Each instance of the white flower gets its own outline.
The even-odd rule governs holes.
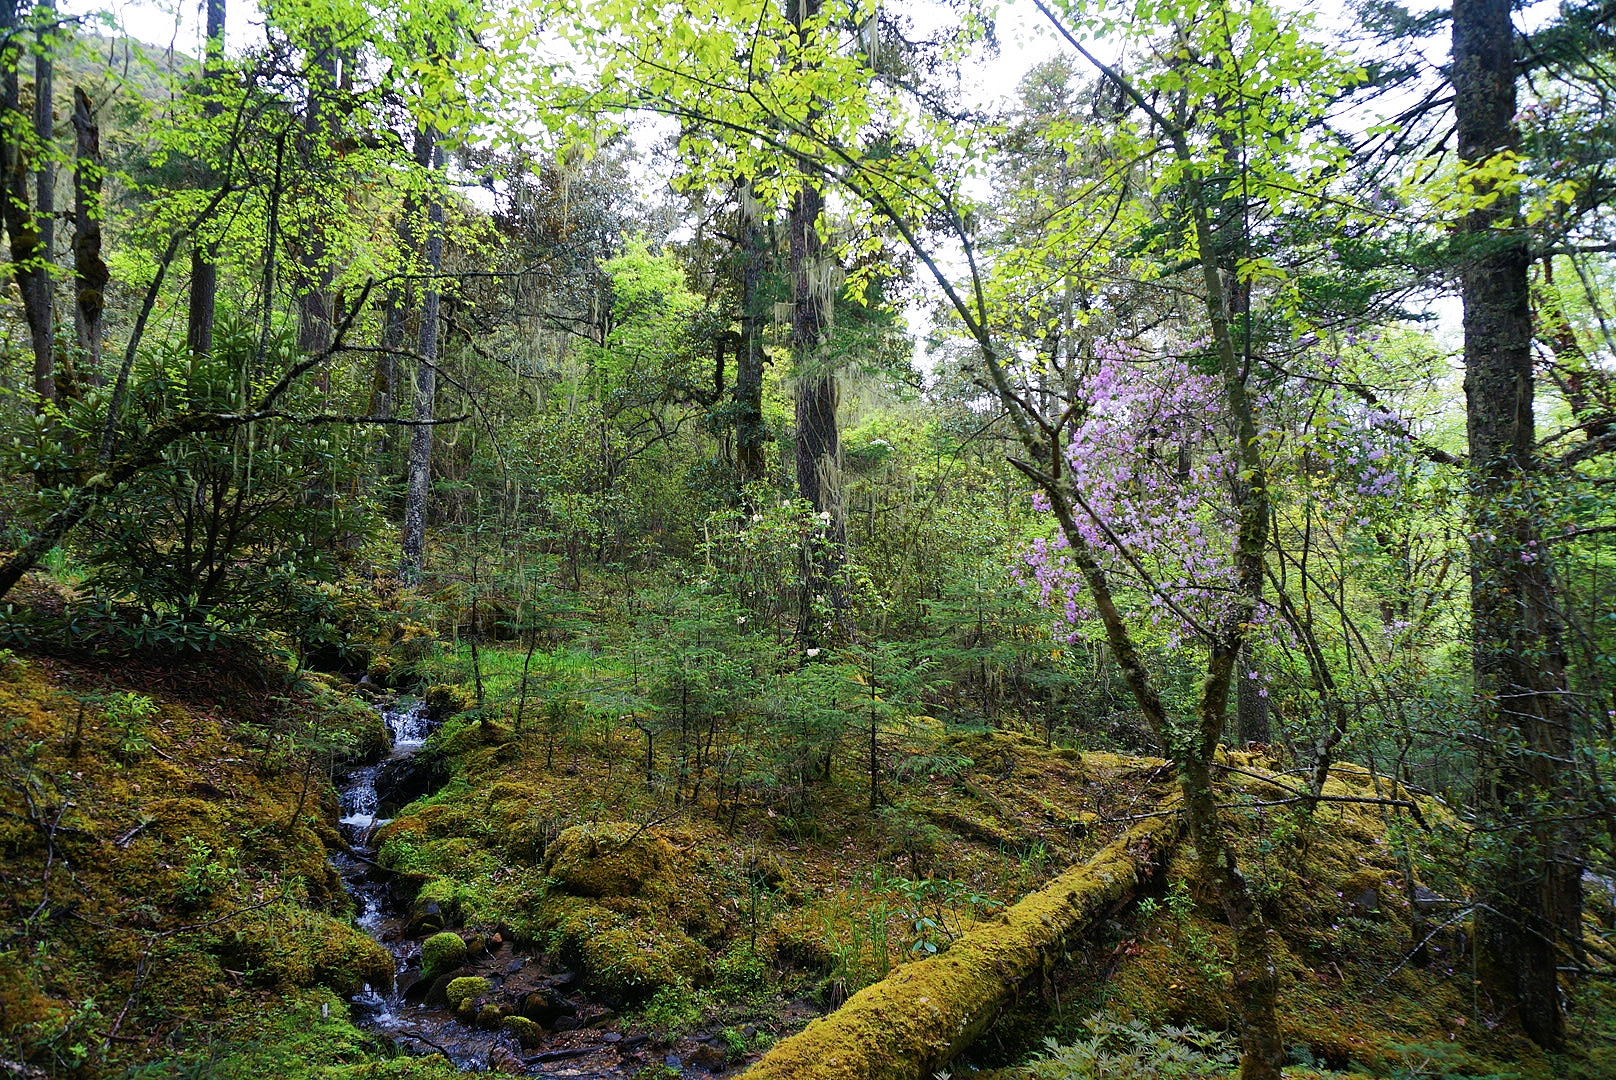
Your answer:
[[[816,647],[814,648],[810,648],[805,651],[807,657],[812,658],[816,657],[820,654],[821,649]]]

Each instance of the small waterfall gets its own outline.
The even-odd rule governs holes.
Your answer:
[[[412,702],[403,706],[389,706],[382,711],[382,717],[388,728],[391,739],[391,752],[385,760],[350,771],[340,794],[341,816],[338,823],[349,833],[350,842],[360,843],[369,830],[386,823],[387,819],[377,819],[379,800],[376,784],[377,777],[387,762],[413,755],[424,743],[435,724],[428,716],[424,702]]]

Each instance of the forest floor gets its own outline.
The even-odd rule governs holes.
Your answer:
[[[436,1077],[455,1073],[439,1056],[408,1057],[357,1023],[349,998],[398,979],[399,996],[446,1029],[490,1030],[530,1075],[674,1077],[729,1073],[894,969],[930,956],[1150,815],[1172,813],[1172,779],[1159,759],[1069,750],[1017,732],[953,731],[934,721],[909,725],[892,751],[931,766],[883,784],[884,811],[869,812],[869,780],[847,759],[780,800],[733,802],[687,788],[678,808],[633,728],[582,733],[559,744],[544,730],[458,715],[435,730],[399,795],[421,794],[369,837],[392,910],[366,934],[331,859],[347,851],[330,763],[375,759],[387,741],[378,713],[341,679],[313,676],[274,690],[181,664],[112,666],[7,656],[0,668],[0,885],[0,1068],[15,1076]],[[1462,914],[1465,884],[1421,852],[1460,851],[1464,832],[1440,804],[1421,799],[1423,824],[1374,803],[1329,803],[1308,817],[1274,794],[1282,763],[1260,754],[1227,754],[1227,789],[1251,886],[1283,934],[1281,1015],[1295,1076],[1608,1076],[1616,1072],[1616,1007],[1602,987],[1577,987],[1573,1052],[1541,1056],[1476,992]],[[1141,901],[1114,912],[1039,978],[952,1069],[953,1076],[1066,1077],[1042,1041],[1071,1042],[1111,1024],[1229,1030],[1231,945],[1216,903],[1181,844]],[[1328,790],[1352,797],[1406,794],[1356,767],[1338,767]],[[446,968],[429,956],[449,932],[467,947]]]

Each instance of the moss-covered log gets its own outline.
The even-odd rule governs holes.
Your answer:
[[[778,1044],[744,1075],[750,1080],[920,1080],[947,1063],[986,1031],[999,1010],[1067,944],[1089,930],[1097,919],[1132,899],[1177,839],[1180,823],[1171,818],[1150,820],[1132,829],[1088,862],[1063,873],[1004,912],[998,919],[967,931],[942,955],[902,967],[888,978],[856,993],[842,1008]]]

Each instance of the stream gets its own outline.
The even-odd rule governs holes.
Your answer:
[[[551,966],[544,956],[515,948],[497,934],[455,974],[484,976],[493,987],[487,999],[540,1024],[545,1031],[539,1045],[523,1047],[511,1033],[461,1022],[443,1001],[429,1002],[431,988],[420,980],[421,942],[441,927],[434,904],[411,913],[407,897],[394,895],[395,874],[376,864],[376,832],[399,806],[421,793],[410,789],[410,761],[436,726],[420,702],[398,702],[378,706],[392,739],[389,753],[374,763],[357,766],[339,779],[339,827],[350,850],[330,857],[356,904],[356,925],[381,943],[395,959],[395,985],[387,991],[368,986],[350,999],[358,1026],[389,1038],[407,1054],[440,1053],[461,1069],[535,1076],[563,1076],[585,1080],[626,1080],[653,1063],[693,1078],[726,1071],[717,1035],[702,1031],[653,1048],[651,1036],[623,1031],[610,1005],[571,992],[576,975]]]

